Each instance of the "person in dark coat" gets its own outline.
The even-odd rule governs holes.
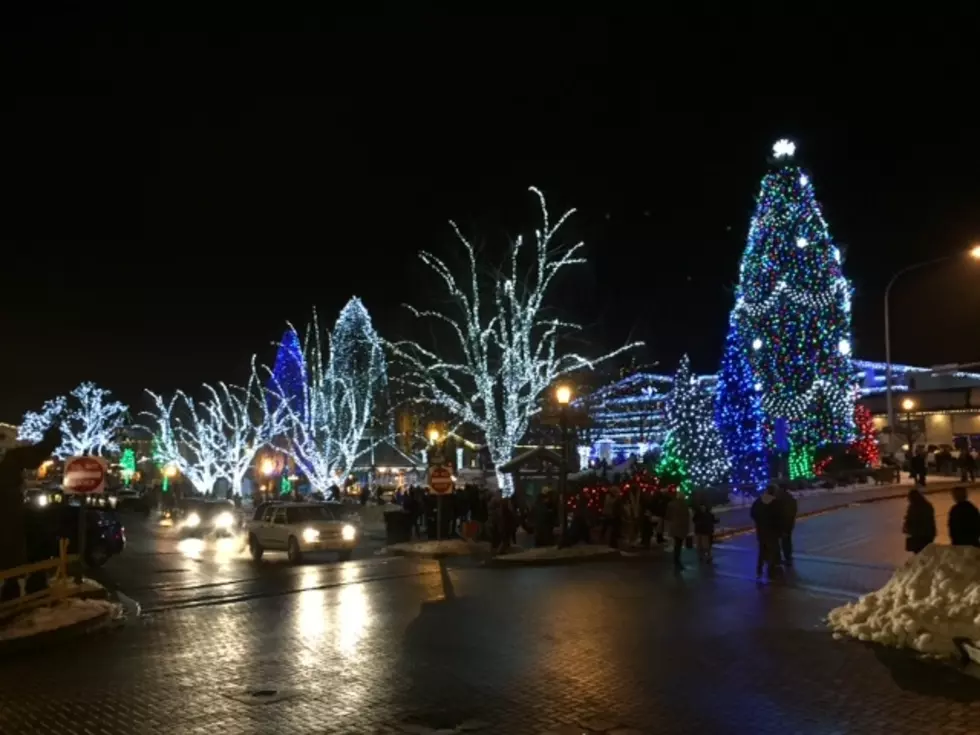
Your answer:
[[[752,505],[750,513],[756,528],[758,547],[757,565],[756,569],[757,577],[761,577],[765,567],[770,578],[779,571],[778,547],[780,531],[780,525],[774,487],[770,486]]]
[[[926,485],[926,479],[927,470],[926,461],[926,456],[921,448],[916,450],[914,455],[910,458],[910,468],[912,477],[917,485]]]
[[[934,541],[936,534],[935,514],[933,506],[918,489],[914,488],[909,491],[908,498],[909,502],[903,525],[903,532],[906,536],[906,550],[917,554]]]
[[[948,515],[948,528],[951,544],[955,546],[980,546],[980,512],[974,504],[967,499],[967,488],[961,486],[953,488],[952,495],[955,504],[951,509]]]
[[[962,482],[976,482],[976,460],[973,456],[968,446],[961,451],[959,461]]]
[[[798,511],[797,500],[787,488],[779,488],[776,493],[776,511],[779,528],[779,544],[776,550],[777,554],[781,551],[782,561],[788,568],[792,566],[793,547],[792,538]]]
[[[712,552],[714,529],[718,520],[707,503],[699,502],[696,506],[692,517],[693,522],[698,560],[707,563],[712,563]]]

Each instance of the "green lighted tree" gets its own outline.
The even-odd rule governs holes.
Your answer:
[[[136,459],[134,450],[131,448],[124,449],[120,459],[121,475],[125,485],[129,487],[136,470]]]

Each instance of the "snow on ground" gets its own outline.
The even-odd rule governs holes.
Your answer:
[[[405,555],[422,556],[467,556],[489,553],[489,544],[482,542],[468,542],[459,538],[435,541],[423,541],[394,544],[387,547],[387,552]]]
[[[607,546],[591,544],[582,544],[563,548],[555,546],[538,547],[510,554],[506,554],[495,557],[495,561],[515,563],[583,559],[593,557],[606,557],[618,554],[617,550]]]
[[[121,606],[104,600],[69,598],[57,602],[52,605],[33,609],[16,617],[0,627],[0,641],[15,639],[55,630],[86,621],[107,613],[114,615],[121,613]]]
[[[857,601],[832,610],[827,621],[837,637],[847,635],[861,640],[896,647],[907,647],[929,655],[952,656],[958,654],[953,639],[961,636],[972,641],[980,641],[980,548],[931,545],[900,567],[884,587],[861,598]]]

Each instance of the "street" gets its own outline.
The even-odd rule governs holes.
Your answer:
[[[290,567],[274,557],[258,566],[245,559],[196,559],[175,549],[156,554],[171,541],[145,537],[134,525],[129,550],[106,566],[104,574],[143,607],[143,615],[114,631],[95,634],[56,648],[0,660],[0,731],[79,733],[398,733],[469,727],[477,731],[534,735],[585,722],[607,732],[620,725],[644,733],[952,733],[967,732],[980,713],[980,683],[944,666],[830,637],[821,620],[830,608],[888,578],[887,562],[901,560],[901,519],[905,501],[886,501],[801,520],[797,528],[798,566],[783,584],[757,585],[750,536],[736,538],[719,549],[716,568],[698,567],[691,556],[686,572],[675,576],[664,554],[602,564],[516,569],[381,557],[366,549],[356,561],[340,564],[331,559]],[[946,520],[939,497],[933,496],[940,525]]]

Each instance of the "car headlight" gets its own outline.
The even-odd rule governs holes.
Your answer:
[[[49,501],[48,496],[43,494],[36,496],[36,502],[38,506],[43,507],[47,505]]]
[[[353,541],[356,536],[356,529],[353,525],[347,524],[342,527],[342,539],[345,541]]]
[[[185,525],[189,527],[194,528],[200,525],[201,520],[200,516],[196,513],[190,513],[185,520]]]
[[[318,541],[320,536],[320,532],[316,529],[312,528],[307,528],[302,532],[303,540],[308,543],[312,543]]]
[[[221,529],[227,529],[231,528],[234,522],[234,518],[230,512],[221,512],[214,520],[215,527]]]

